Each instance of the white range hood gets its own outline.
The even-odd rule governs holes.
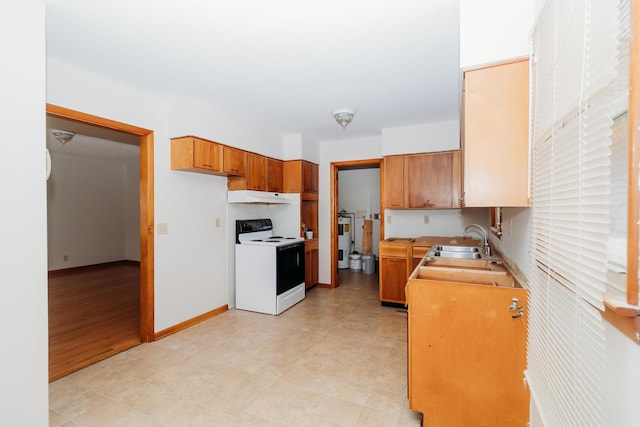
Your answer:
[[[228,203],[262,204],[289,204],[294,202],[299,195],[290,193],[280,193],[246,190],[238,190],[236,191],[228,191],[227,200]]]

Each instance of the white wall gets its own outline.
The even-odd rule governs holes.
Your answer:
[[[372,218],[374,213],[380,214],[380,168],[371,168],[369,169],[343,170],[338,172],[339,182],[338,196],[339,194],[338,210],[343,210],[356,214],[353,232],[355,244],[351,249],[363,253],[363,228],[365,219],[372,219],[372,253],[378,256],[378,245],[380,238],[380,220]],[[365,215],[358,215],[363,212]]]
[[[488,208],[467,208],[465,209],[435,210],[385,210],[385,238],[394,237],[446,236],[462,236],[465,226],[475,223],[487,228],[489,217]],[[479,238],[474,232],[469,237]],[[425,224],[425,215],[428,216],[428,224]]]
[[[135,162],[131,162],[132,173],[128,173],[128,165],[123,161],[117,161],[75,156],[52,151],[52,172],[47,184],[48,210],[48,269],[53,270],[124,260],[139,260],[139,175],[135,175],[139,168]],[[134,258],[127,258],[127,252],[131,253]],[[69,257],[66,262],[64,256]]]
[[[261,117],[248,117],[241,111],[234,111],[225,106],[216,105],[199,99],[191,98],[174,98],[170,100],[169,137],[175,137],[193,135],[249,151],[255,152],[263,155],[282,159],[284,154],[282,142],[282,135],[269,128],[268,123],[263,123]]]
[[[459,120],[430,123],[411,126],[381,129],[381,152],[383,156],[399,154],[444,151],[460,149],[460,129]]]
[[[0,301],[0,332],[3,350],[0,355],[0,426],[43,426],[48,424],[48,358],[46,212],[45,155],[45,56],[44,5],[42,0],[10,0],[0,2],[0,54],[3,59],[0,71],[0,132],[3,138],[0,148],[0,193],[2,197],[0,212],[0,251],[0,282],[3,286]]]
[[[485,1],[469,0],[460,0],[460,67],[464,68],[511,58],[529,55],[529,36],[534,20],[534,0],[489,0]]]
[[[294,160],[303,159],[318,164],[320,161],[319,143],[313,139],[305,136],[300,133],[283,135],[283,145],[284,153],[283,160]]]
[[[531,208],[502,208],[502,217],[503,239],[501,240],[490,233],[490,241],[500,252],[504,254],[510,264],[515,264],[523,273],[527,277],[531,277],[530,264],[530,224]]]

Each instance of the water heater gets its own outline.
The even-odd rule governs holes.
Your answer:
[[[348,216],[338,216],[338,269],[345,269],[349,268],[349,255],[351,251],[351,237],[352,219]]]

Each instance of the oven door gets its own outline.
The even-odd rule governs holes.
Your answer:
[[[280,246],[276,247],[277,269],[277,296],[299,285],[304,283],[305,271],[304,242],[301,242],[288,245]]]

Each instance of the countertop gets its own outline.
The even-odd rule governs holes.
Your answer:
[[[434,278],[453,280],[470,281],[476,283],[489,284],[502,287],[521,287],[516,276],[498,254],[493,253],[491,257],[481,260],[468,260],[447,258],[443,259],[429,259],[425,256],[409,279]],[[470,246],[476,246],[482,243],[479,240],[462,236],[422,236],[418,237],[391,237],[380,242],[382,243],[403,244],[412,246],[446,244]]]

